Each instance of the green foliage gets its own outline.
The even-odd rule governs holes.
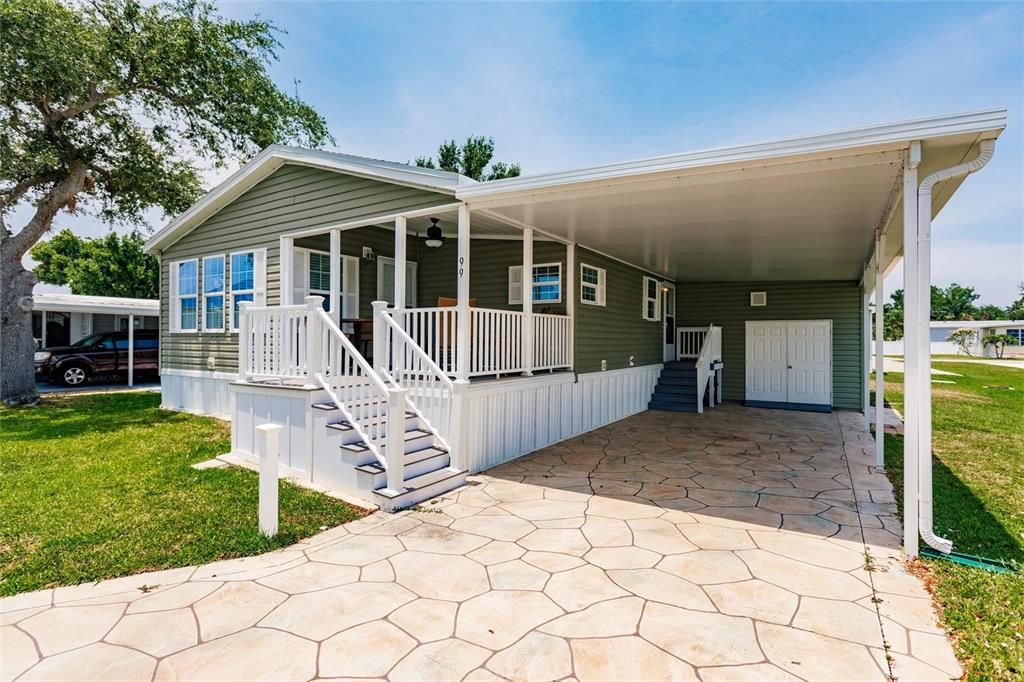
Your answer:
[[[321,530],[363,516],[364,512],[338,500],[282,481],[280,491],[280,534],[269,540],[257,530],[258,479],[255,473],[235,467],[197,471],[190,466],[230,450],[230,426],[217,420],[159,409],[160,395],[148,393],[120,393],[46,399],[41,406],[0,410],[0,431],[5,435],[0,454],[0,509],[0,595],[98,580],[150,570],[200,564],[221,559],[257,554],[296,542]]]
[[[1024,319],[1024,283],[1019,284],[1019,294],[1018,299],[1009,306],[1006,310],[1006,319],[1013,320],[1019,320]]]
[[[944,289],[932,285],[932,320],[967,320],[976,319],[977,311],[974,303],[981,296],[976,293],[973,287],[964,287],[956,283],[952,283]]]
[[[990,304],[986,304],[977,308],[973,317],[978,320],[1000,320],[1005,319],[1006,311],[998,306]]]
[[[155,256],[143,253],[144,238],[136,230],[122,237],[113,232],[103,237],[91,239],[80,237],[68,230],[63,230],[47,241],[37,244],[31,251],[31,257],[39,262],[34,271],[40,281],[52,284],[69,286],[73,294],[155,299],[159,297],[159,262]]]
[[[964,354],[970,356],[972,347],[977,337],[977,333],[974,329],[966,328],[960,328],[955,330],[947,337],[947,341],[954,343],[960,350]]]
[[[1003,358],[1005,347],[1009,345],[1017,345],[1019,342],[1017,338],[1008,334],[1004,333],[1002,334],[990,334],[982,338],[982,343],[984,347],[994,346],[997,358]]]
[[[515,177],[521,175],[521,167],[519,163],[492,162],[495,149],[495,143],[493,138],[481,136],[469,136],[463,145],[459,146],[454,139],[442,142],[438,148],[438,160],[436,164],[431,157],[417,157],[414,162],[417,167],[435,168],[464,175],[478,181]]]
[[[944,364],[937,360],[936,367],[957,373],[956,384],[935,387],[933,406],[934,457],[933,462],[935,530],[954,542],[954,550],[1008,562],[1019,570],[1024,569],[1024,430],[1021,426],[1024,409],[1024,372],[1015,368],[963,362]],[[985,570],[927,558],[922,563],[931,573],[930,587],[943,610],[943,618],[969,681],[1019,681],[1024,674],[1024,638],[1020,620],[1024,609],[1024,574],[993,574]],[[887,471],[902,508],[903,443],[899,436],[885,435]],[[886,372],[886,397],[897,410],[904,411],[903,375]],[[1009,386],[1017,390],[992,390],[989,386]]]
[[[202,192],[198,164],[203,159],[220,168],[230,159],[247,157],[271,143],[293,141],[317,147],[330,138],[324,119],[307,104],[279,90],[266,71],[278,47],[275,26],[264,20],[235,21],[218,16],[212,4],[195,0],[171,0],[148,5],[135,0],[98,0],[70,4],[55,0],[9,0],[0,4],[0,132],[0,208],[8,208],[20,200],[39,201],[78,170],[85,174],[66,206],[70,209],[92,207],[107,220],[140,220],[143,209],[157,205],[173,215],[189,207]]]

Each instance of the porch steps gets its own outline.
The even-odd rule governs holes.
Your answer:
[[[647,409],[654,410],[696,413],[698,404],[696,392],[697,372],[692,361],[672,361],[666,362]]]
[[[341,459],[355,470],[357,484],[360,489],[369,492],[382,510],[392,512],[412,506],[465,484],[467,470],[453,469],[448,451],[437,443],[433,434],[424,428],[415,413],[406,410],[404,426],[405,433],[404,452],[405,486],[400,490],[387,489],[387,473],[370,448],[362,439],[333,402],[315,403],[314,408],[327,412],[331,421],[325,426],[338,440]],[[386,404],[379,400],[372,399],[347,403],[346,408],[363,427],[383,431],[387,428]],[[381,448],[382,456],[387,454],[387,445]]]

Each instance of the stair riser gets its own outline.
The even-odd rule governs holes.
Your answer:
[[[405,424],[405,430],[407,431],[420,429],[421,425],[419,420],[416,416],[406,417]],[[351,434],[355,433],[355,430],[351,428],[347,429],[340,429],[332,428],[331,430],[346,434]],[[348,440],[344,441],[346,444],[360,440],[358,437],[354,440]],[[363,422],[362,424],[364,428],[368,427],[370,423]],[[345,419],[343,419],[336,423],[341,423]]]
[[[697,396],[697,391],[695,386],[684,386],[662,385],[659,384],[655,390],[655,394],[676,395],[688,395]]]
[[[405,440],[404,451],[406,453],[414,452],[433,445],[433,439],[431,435],[424,436]],[[343,445],[341,449],[351,451],[353,450]],[[381,449],[383,453],[387,453],[387,446]]]
[[[660,411],[666,411],[688,413],[696,413],[697,411],[696,406],[691,406],[675,404],[664,404],[651,402],[648,407],[649,410]]]
[[[389,498],[379,495],[375,496],[381,509],[386,512],[394,512],[414,506],[431,498],[448,492],[465,484],[466,474],[462,474],[407,493],[395,498]]]
[[[442,453],[421,461],[406,465],[405,470],[405,478],[408,479],[442,469],[449,466],[450,458],[448,453]],[[387,486],[387,474],[383,471],[373,473],[357,470],[358,487],[369,490],[377,490]]]
[[[691,404],[695,405],[698,401],[696,396],[691,394],[686,395],[666,394],[656,392],[651,399],[653,401],[675,404]]]

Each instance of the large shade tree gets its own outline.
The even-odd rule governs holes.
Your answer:
[[[270,143],[291,142],[317,147],[331,139],[324,119],[309,105],[277,88],[267,72],[279,45],[274,26],[263,20],[228,20],[218,15],[210,3],[186,0],[146,4],[133,0],[89,0],[72,4],[51,0],[4,0],[0,5],[0,271],[0,342],[3,346],[0,373],[0,398],[8,402],[30,399],[35,395],[32,364],[31,295],[37,277],[22,266],[22,258],[50,229],[60,212],[89,212],[108,222],[139,223],[145,210],[156,206],[171,216],[185,209],[201,195],[201,169],[247,158]],[[14,210],[26,217],[10,225]]]
[[[159,298],[159,263],[157,257],[143,252],[145,239],[139,231],[133,231],[123,236],[113,232],[99,238],[83,238],[69,230],[62,230],[51,238],[36,245],[30,252],[31,258],[38,262],[33,271],[40,282],[69,287],[72,294],[153,299]]]
[[[431,157],[417,157],[414,162],[417,167],[435,168],[464,175],[477,181],[492,180],[518,176],[522,173],[520,163],[492,162],[495,151],[495,142],[493,138],[482,136],[469,136],[461,146],[453,139],[442,142],[438,148],[437,162]]]

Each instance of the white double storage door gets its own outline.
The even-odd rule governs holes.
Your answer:
[[[781,321],[746,321],[746,398],[747,402],[782,403],[793,405],[832,405],[832,320],[785,320]]]

